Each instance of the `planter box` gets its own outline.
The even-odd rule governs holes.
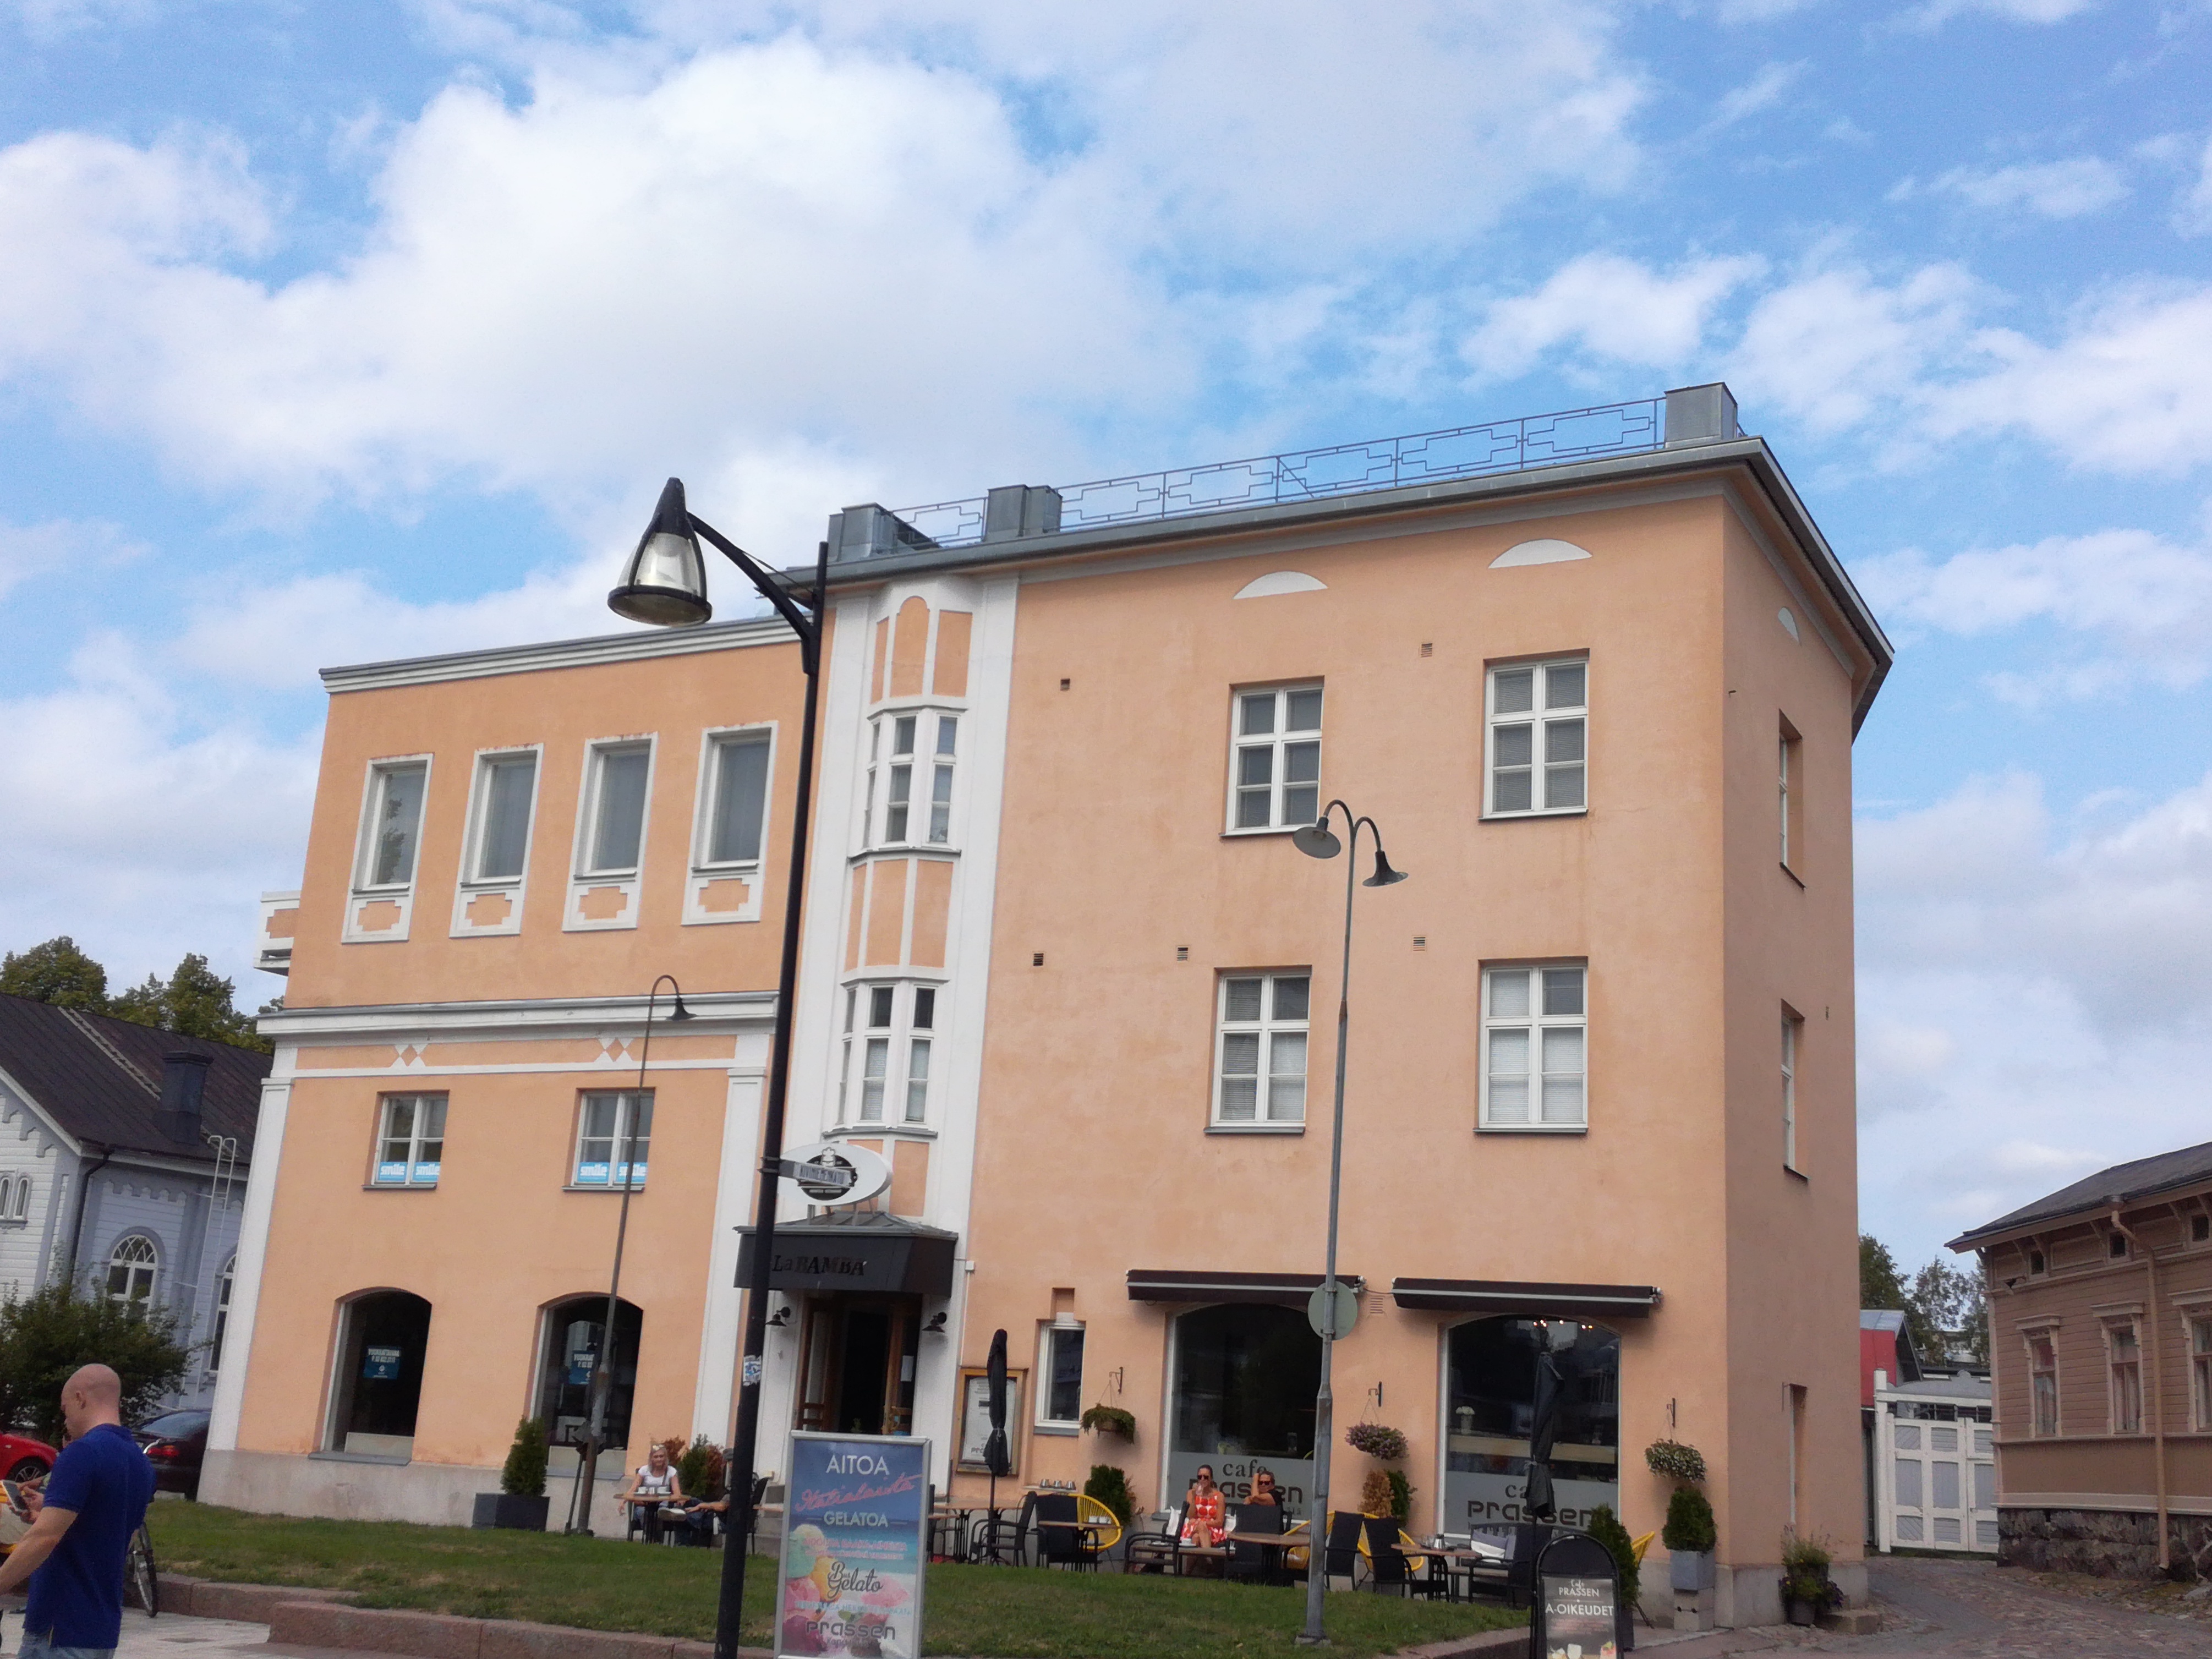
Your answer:
[[[544,1496],[521,1496],[501,1493],[479,1493],[475,1495],[472,1527],[543,1531],[546,1528],[550,1509],[550,1498]]]
[[[1695,1593],[1714,1589],[1716,1582],[1716,1558],[1712,1552],[1674,1552],[1670,1557],[1670,1587],[1677,1592]]]

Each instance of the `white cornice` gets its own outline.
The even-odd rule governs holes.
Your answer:
[[[634,632],[324,669],[320,675],[327,690],[333,694],[791,643],[796,639],[781,618],[769,616],[685,629],[642,629]]]
[[[643,1024],[647,1007],[647,998],[631,997],[377,1005],[316,1008],[289,1008],[260,1018],[258,1029],[280,1042],[324,1042],[355,1037],[392,1038],[436,1036],[450,1040],[478,1034],[511,1037],[523,1032],[562,1035]],[[773,1020],[776,999],[774,992],[685,993],[684,1002],[693,1018],[683,1034],[702,1034],[766,1025]],[[659,1003],[655,1029],[666,1034],[666,1002]]]

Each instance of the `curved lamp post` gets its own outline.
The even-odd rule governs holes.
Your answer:
[[[572,1500],[567,1533],[592,1535],[591,1509],[598,1461],[606,1428],[606,1413],[617,1330],[620,1283],[631,1195],[635,1188],[635,1155],[638,1106],[635,1098],[625,1117],[618,1166],[622,1173],[622,1198],[606,1312],[588,1383],[586,1447]],[[665,982],[672,988],[674,1006],[667,1018],[672,1024],[694,1018],[683,1002],[680,987],[672,975],[661,975],[651,987],[640,1054],[637,1097],[644,1096],[647,1081],[647,1068],[659,987]]]
[[[712,617],[700,544],[702,537],[734,562],[797,635],[805,680],[778,989],[755,1218],[755,1251],[748,1296],[736,1419],[729,1468],[728,1528],[721,1567],[714,1650],[715,1659],[736,1659],[741,1621],[745,1553],[754,1520],[753,1492],[763,1356],[787,1096],[813,769],[823,617],[826,600],[828,543],[820,543],[811,598],[800,598],[783,576],[766,569],[704,521],[688,513],[682,483],[669,479],[649,524],[607,602],[617,615],[658,626],[696,626]]]
[[[1316,1474],[1307,1587],[1306,1621],[1297,1642],[1304,1646],[1324,1644],[1323,1605],[1328,1577],[1327,1544],[1330,1465],[1333,1454],[1333,1351],[1334,1340],[1341,1161],[1348,1022],[1348,989],[1358,835],[1364,827],[1376,844],[1374,870],[1362,884],[1378,888],[1406,880],[1407,873],[1393,868],[1385,855],[1379,829],[1369,817],[1357,817],[1342,800],[1332,800],[1315,823],[1293,832],[1292,843],[1303,853],[1318,859],[1334,858],[1350,843],[1351,857],[1347,859],[1342,975],[1338,1013],[1328,1214],[1320,1377],[1316,1404],[1315,1451]],[[1330,828],[1331,817],[1341,811],[1348,829],[1341,842]]]

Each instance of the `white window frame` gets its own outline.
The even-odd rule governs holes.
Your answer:
[[[434,1188],[438,1184],[447,1127],[449,1097],[445,1091],[392,1091],[379,1095],[375,1139],[373,1146],[369,1186],[378,1188]],[[414,1113],[412,1125],[406,1137],[407,1154],[402,1164],[404,1173],[396,1178],[384,1174],[391,1161],[384,1157],[388,1145],[395,1139],[391,1127],[396,1108],[402,1101],[411,1104]],[[441,1152],[438,1159],[425,1159],[421,1155],[425,1144],[435,1141]],[[434,1135],[425,1132],[425,1113],[434,1107],[437,1127]]]
[[[1485,963],[1480,982],[1480,1036],[1478,1077],[1479,1097],[1478,1130],[1486,1133],[1583,1133],[1589,1127],[1590,1085],[1590,974],[1586,958]],[[1544,1121],[1544,1032],[1572,1029],[1582,1032],[1580,1115],[1575,1121]],[[1494,1114],[1492,1097],[1492,1045],[1496,1032],[1518,1030],[1528,1033],[1527,1120],[1502,1119]],[[1580,973],[1579,1013],[1545,1013],[1546,974],[1570,969]],[[1500,975],[1529,974],[1530,1009],[1524,1014],[1494,1013],[1496,978]]]
[[[1316,678],[1285,682],[1231,687],[1229,707],[1229,758],[1223,834],[1234,836],[1288,833],[1318,821],[1322,799],[1322,749],[1327,716],[1325,681]],[[1241,824],[1241,799],[1260,787],[1243,781],[1247,752],[1267,754],[1268,817],[1265,823]],[[1291,697],[1309,693],[1323,699],[1319,724],[1290,727]],[[1262,696],[1273,697],[1270,732],[1245,734],[1246,701]],[[1310,745],[1314,750],[1314,778],[1293,781],[1287,777],[1289,749]],[[1293,788],[1302,793],[1310,788],[1315,802],[1313,811],[1301,817],[1291,813],[1286,799]]]
[[[869,719],[863,782],[862,847],[868,848],[947,848],[956,844],[959,750],[967,710],[932,701],[888,705]],[[909,750],[893,749],[905,722],[911,722]],[[903,809],[904,821],[894,826],[893,813]],[[894,799],[902,784],[903,799]]]
[[[143,1231],[131,1231],[118,1237],[112,1245],[103,1280],[103,1293],[107,1300],[118,1306],[147,1311],[157,1305],[161,1266],[159,1242]],[[113,1275],[119,1267],[127,1270],[132,1281],[143,1271],[146,1284],[143,1295],[133,1294],[127,1281],[125,1290],[118,1293],[113,1285]],[[124,1254],[127,1246],[143,1246],[143,1254],[134,1252],[126,1262]]]
[[[595,739],[586,745],[584,786],[580,793],[572,873],[576,879],[603,884],[641,875],[648,845],[658,745],[656,735]],[[626,865],[602,865],[598,858],[605,768],[611,758],[642,753],[646,760],[644,793],[641,805],[635,860]]]
[[[542,744],[477,750],[475,759],[460,885],[472,893],[518,890],[524,885],[528,873],[544,769]],[[489,833],[492,784],[500,766],[527,759],[531,765],[531,781],[519,867],[511,874],[487,875],[481,872],[485,836]]]
[[[368,763],[360,826],[357,833],[352,892],[361,896],[390,896],[412,892],[420,871],[425,823],[427,819],[432,757],[426,754],[380,758]],[[404,880],[379,882],[373,879],[377,828],[381,819],[389,777],[398,773],[420,769],[423,786],[417,809],[408,871]]]
[[[2028,1382],[2028,1431],[2031,1438],[2057,1437],[2062,1431],[2063,1396],[2057,1326],[2054,1323],[2021,1330]],[[2049,1376],[2051,1413],[2047,1427],[2039,1407],[2037,1382],[2043,1376]],[[2037,1364],[2037,1344],[2046,1346],[2051,1360],[2047,1369]]]
[[[1485,675],[1485,738],[1482,818],[1493,819],[1586,815],[1589,800],[1590,662],[1587,653],[1569,654],[1489,664]],[[1530,781],[1530,804],[1528,807],[1498,806],[1500,729],[1522,726],[1530,727],[1530,757],[1525,765]],[[1498,709],[1498,677],[1524,672],[1532,674],[1531,708],[1502,712]],[[1549,806],[1549,775],[1553,769],[1580,768],[1580,799],[1571,805]],[[1583,698],[1579,703],[1553,705],[1549,702],[1552,670],[1580,669],[1583,678]],[[1580,723],[1579,757],[1551,759],[1551,727]],[[1524,763],[1513,762],[1512,769],[1519,772]]]
[[[2133,1315],[2105,1316],[2100,1321],[2106,1353],[2108,1421],[2107,1432],[2112,1436],[2144,1434],[2143,1345],[2140,1318]],[[2124,1334],[2132,1347],[2132,1357],[2123,1359],[2118,1340]],[[2134,1425],[2124,1427],[2124,1405],[2132,1403]],[[2125,1398],[2132,1389],[2131,1403]]]
[[[2193,1430],[2201,1432],[2212,1431],[2212,1310],[2199,1307],[2184,1310],[2185,1335],[2191,1372]]]
[[[1236,1133],[1303,1133],[1310,1105],[1312,1053],[1312,969],[1309,967],[1226,969],[1217,971],[1209,1132]],[[1252,1117],[1225,1117],[1223,1103],[1230,1040],[1245,1035],[1256,1037],[1256,1071],[1236,1075],[1255,1079]],[[1275,1115],[1274,1082],[1295,1074],[1274,1069],[1278,1038],[1295,1036],[1302,1039],[1297,1115]],[[1256,981],[1261,986],[1259,1016],[1255,1018],[1231,1018],[1229,1002],[1231,984]],[[1288,1017],[1278,1013],[1279,985],[1293,981],[1304,982],[1306,1011],[1304,1017]]]
[[[27,1224],[33,1176],[27,1171],[9,1175],[0,1175],[0,1225],[24,1225]]]
[[[695,872],[720,874],[758,872],[765,862],[772,811],[775,762],[775,728],[766,724],[713,728],[703,733],[698,797],[695,806],[692,866]],[[724,753],[727,749],[756,746],[765,749],[757,850],[751,859],[717,859],[713,856]]]
[[[1804,1020],[1785,1004],[1782,1008],[1780,1026],[1781,1105],[1784,1168],[1794,1174],[1803,1175],[1799,1156],[1798,1117],[1798,1079]]]
[[[1036,1391],[1036,1425],[1041,1428],[1066,1431],[1079,1431],[1082,1407],[1084,1363],[1088,1361],[1087,1346],[1077,1369],[1075,1407],[1070,1416],[1052,1416],[1060,1343],[1071,1337],[1079,1344],[1085,1343],[1086,1328],[1083,1322],[1062,1316],[1040,1327],[1037,1374],[1039,1385]]]
[[[839,1081],[836,1121],[846,1127],[890,1128],[926,1126],[930,1121],[933,1092],[941,1081],[945,1027],[945,986],[941,981],[878,975],[849,979],[841,987]],[[877,1044],[881,1044],[884,1069],[872,1079],[866,1069]],[[867,1115],[867,1085],[872,1081],[879,1085],[875,1116]],[[875,1024],[878,1002],[888,1003],[888,1020]]]
[[[218,1376],[227,1335],[234,1288],[237,1259],[234,1254],[226,1261],[216,1279],[209,1343],[209,1359],[205,1370],[205,1377],[211,1381]]]
[[[1778,776],[1779,862],[1784,869],[1797,873],[1802,833],[1793,839],[1793,828],[1802,828],[1796,823],[1802,810],[1802,737],[1785,716],[1779,720],[1778,740]]]
[[[634,1089],[579,1091],[567,1186],[570,1190],[621,1192],[626,1185],[633,1192],[644,1191],[649,1177],[654,1089]],[[587,1165],[583,1156],[592,1104],[605,1098],[617,1102],[612,1137],[590,1137],[610,1139],[610,1151],[605,1165]],[[621,1152],[628,1135],[630,1119],[641,1100],[644,1108],[643,1158],[636,1158],[636,1146],[633,1144],[631,1161],[625,1170],[627,1182],[615,1178]],[[604,1167],[606,1174],[599,1180],[587,1179],[584,1171],[590,1167]]]

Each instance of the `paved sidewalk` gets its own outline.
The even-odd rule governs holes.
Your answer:
[[[226,1620],[184,1618],[172,1614],[154,1618],[136,1610],[125,1608],[117,1659],[268,1659],[281,1650],[267,1646],[268,1626]],[[20,1610],[10,1610],[1,1623],[5,1637],[0,1638],[0,1650],[9,1659],[17,1656],[23,1634],[23,1620]],[[284,1654],[303,1651],[286,1649]]]

